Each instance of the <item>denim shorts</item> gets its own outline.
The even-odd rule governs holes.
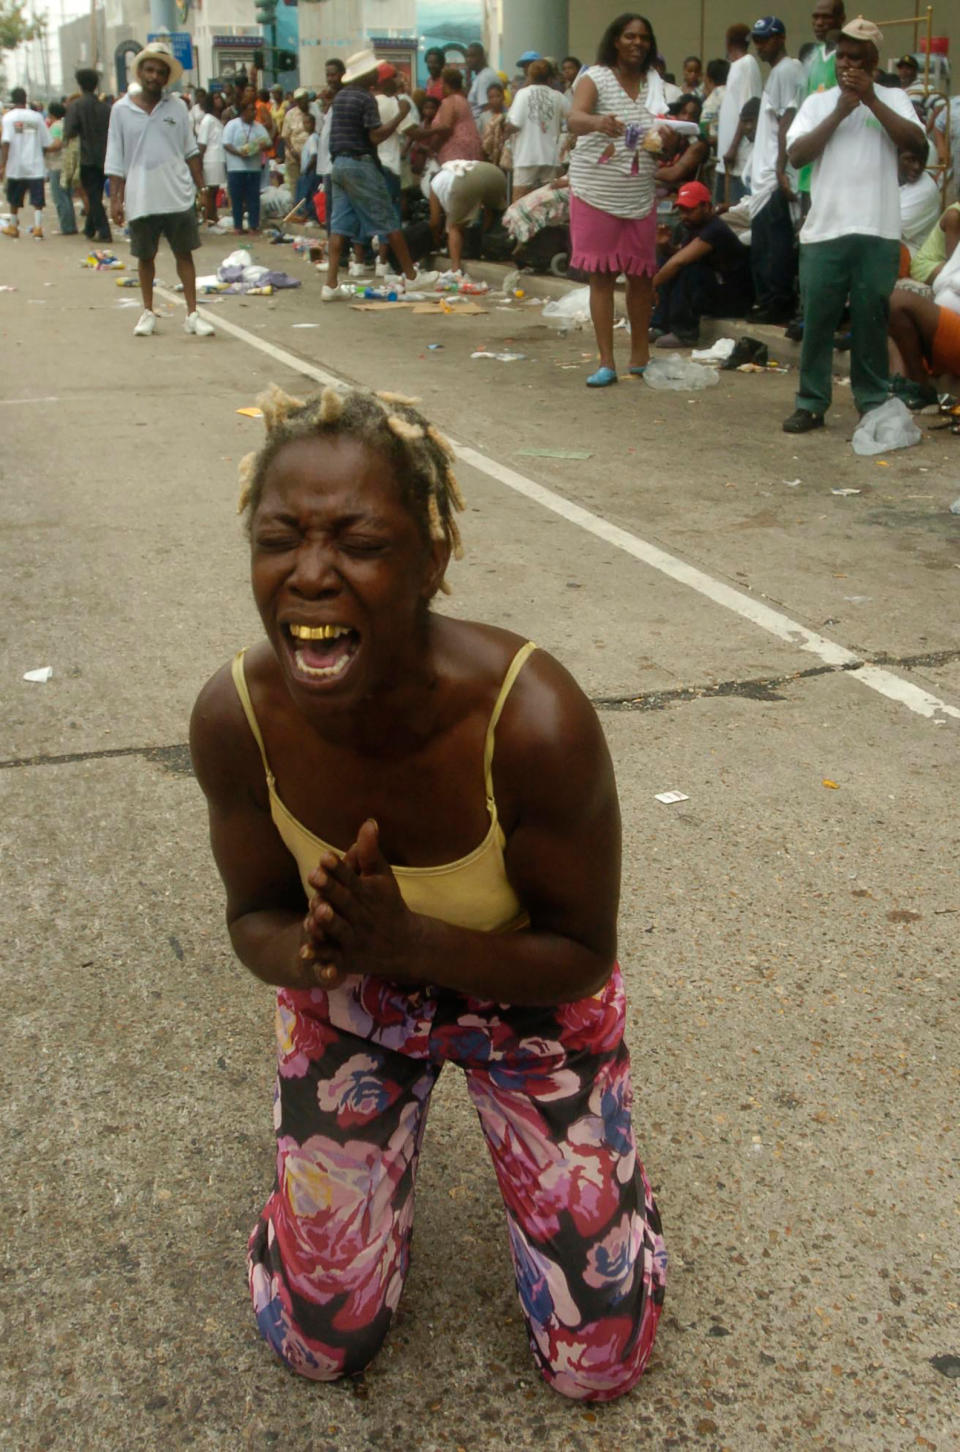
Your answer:
[[[339,156],[333,161],[332,172],[333,205],[330,233],[358,240],[367,240],[375,234],[384,239],[398,227],[397,215],[382,173],[373,157],[358,158]]]
[[[5,190],[7,201],[11,208],[18,209],[23,205],[25,196],[29,195],[31,205],[37,210],[42,210],[45,204],[44,185],[44,178],[15,178],[7,176]]]

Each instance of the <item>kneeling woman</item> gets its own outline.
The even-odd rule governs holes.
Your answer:
[[[326,1381],[363,1368],[387,1333],[408,1267],[417,1159],[432,1088],[445,1062],[463,1068],[502,1192],[518,1289],[536,1363],[549,1383],[569,1397],[607,1401],[631,1389],[649,1358],[663,1299],[665,1254],[657,1211],[634,1145],[622,982],[615,961],[621,830],[612,768],[596,714],[566,671],[543,651],[502,629],[434,614],[430,607],[458,541],[454,512],[461,506],[447,444],[410,404],[395,397],[328,391],[304,404],[275,393],[263,400],[267,443],[244,463],[253,588],[266,636],[219,671],[202,691],[192,721],[193,762],[209,804],[213,851],[226,886],[229,933],[240,960],[278,994],[277,1180],[249,1244],[250,1284],[259,1330],[280,1357],[305,1376]]]

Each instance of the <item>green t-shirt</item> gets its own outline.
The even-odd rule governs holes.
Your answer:
[[[934,226],[924,242],[914,255],[911,264],[911,277],[918,282],[926,282],[931,272],[946,260],[946,236],[940,225],[941,218]],[[960,211],[960,201],[947,208],[947,211]]]
[[[835,56],[835,50],[828,53],[824,44],[819,43],[811,56],[807,76],[807,96],[831,88],[837,84]],[[799,169],[797,180],[797,192],[809,194],[813,163]]]

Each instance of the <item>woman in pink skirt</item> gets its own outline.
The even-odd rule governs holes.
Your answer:
[[[668,108],[663,84],[653,65],[658,49],[651,24],[645,17],[627,12],[611,22],[600,43],[597,62],[577,83],[567,126],[577,139],[570,163],[572,266],[589,274],[591,310],[601,364],[587,380],[589,387],[605,387],[617,382],[613,345],[614,289],[618,274],[625,273],[627,310],[631,327],[631,374],[642,376],[649,357],[648,333],[652,298],[652,278],[656,270],[655,153],[645,148],[644,137]]]

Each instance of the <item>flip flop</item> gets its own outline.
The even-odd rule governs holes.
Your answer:
[[[609,386],[618,382],[618,376],[615,370],[605,366],[601,366],[596,372],[588,377],[586,381],[586,386],[594,388],[600,388]]]
[[[641,377],[643,376],[648,365],[634,365],[629,368],[629,372],[632,376]]]

